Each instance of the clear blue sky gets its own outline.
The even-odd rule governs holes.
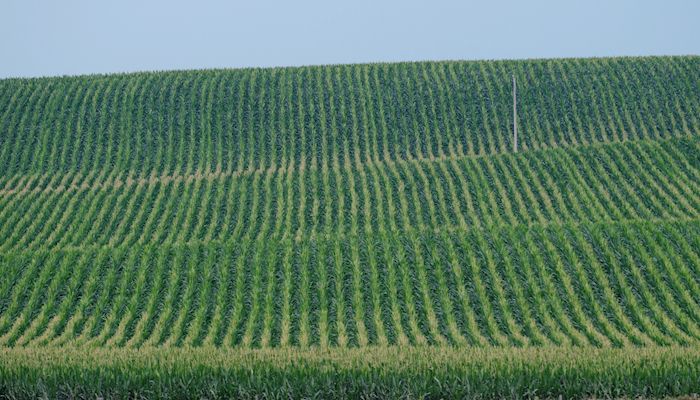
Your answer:
[[[297,1],[118,0],[1,0],[0,5],[0,77],[63,75],[150,70],[191,69],[222,67],[279,66],[413,60],[526,58],[632,55],[700,54],[700,0],[626,0],[438,1],[389,0]]]

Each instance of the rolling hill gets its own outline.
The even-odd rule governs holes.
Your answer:
[[[0,389],[32,391],[38,381],[54,382],[47,390],[61,394],[61,384],[118,393],[125,368],[143,384],[162,370],[148,363],[147,356],[204,386],[228,358],[247,361],[267,372],[275,362],[300,363],[326,378],[315,382],[321,391],[333,386],[326,362],[360,385],[339,397],[383,393],[471,394],[418,379],[427,369],[450,381],[459,374],[472,377],[473,391],[486,396],[541,394],[572,396],[684,394],[700,392],[700,57],[397,63],[295,68],[161,72],[81,77],[0,80]],[[250,391],[238,395],[285,395],[245,374],[244,362],[229,361],[230,385],[248,382]],[[288,382],[297,396],[316,387],[300,366],[277,370],[273,383]],[[90,372],[99,357],[114,369],[113,387],[90,388]],[[519,152],[512,152],[512,74],[518,82]],[[363,360],[387,371],[378,378],[360,367]],[[493,372],[492,387],[478,379],[479,368]],[[510,392],[493,382],[514,382]],[[537,371],[552,366],[546,378]]]

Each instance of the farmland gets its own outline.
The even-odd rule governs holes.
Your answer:
[[[700,393],[700,57],[624,58],[470,62],[435,62],[259,69],[164,72],[53,78],[0,80],[0,391],[19,396],[86,394],[172,396],[188,382],[189,397],[248,396],[439,396],[658,396]],[[518,82],[519,152],[513,153],[511,73]]]

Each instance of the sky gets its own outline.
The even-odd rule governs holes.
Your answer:
[[[442,1],[386,0],[306,1],[123,0],[117,1],[85,0],[0,0],[0,78],[70,75],[155,70],[256,67],[431,60],[457,60],[700,54],[700,0],[543,0]]]

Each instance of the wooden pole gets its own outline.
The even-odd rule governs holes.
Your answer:
[[[516,81],[513,73],[512,77],[513,85],[513,127],[514,131],[513,151],[514,153],[518,151],[518,143],[517,120],[517,102]]]

